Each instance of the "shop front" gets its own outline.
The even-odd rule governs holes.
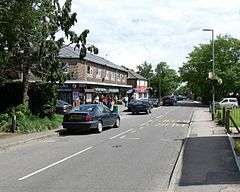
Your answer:
[[[132,86],[126,85],[120,85],[116,84],[104,85],[97,83],[75,83],[70,83],[66,82],[58,91],[59,91],[59,99],[63,100],[71,104],[75,107],[80,105],[84,103],[91,103],[98,102],[101,98],[106,97],[110,97],[116,100],[119,100],[125,96],[128,90],[132,88]]]

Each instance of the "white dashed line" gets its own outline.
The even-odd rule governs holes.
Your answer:
[[[86,151],[91,149],[92,148],[94,147],[89,147],[85,149],[73,154],[74,155],[71,155],[65,158],[58,161],[47,166],[36,171],[25,176],[18,179],[20,181],[24,180],[30,177],[46,170],[59,164],[64,162],[65,161],[74,157]]]
[[[134,129],[130,129],[126,131],[114,136],[108,139],[110,139],[110,140],[122,135],[129,132],[133,130]]]

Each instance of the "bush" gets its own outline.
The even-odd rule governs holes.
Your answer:
[[[235,139],[235,151],[237,155],[240,155],[240,139]]]

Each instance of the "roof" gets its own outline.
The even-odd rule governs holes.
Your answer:
[[[128,78],[131,79],[135,79],[148,80],[146,78],[141,75],[130,69],[129,71],[128,69]]]
[[[120,70],[126,72],[128,71],[122,67],[115,64],[110,61],[107,60],[103,58],[93,54],[87,53],[85,57],[84,56],[84,60],[88,61],[105,66],[115,69]],[[63,48],[62,48],[59,53],[59,57],[61,58],[74,59],[79,59],[80,49],[77,49],[77,47],[74,51],[74,47],[68,46]]]

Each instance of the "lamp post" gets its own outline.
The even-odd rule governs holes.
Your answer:
[[[203,29],[203,31],[211,32],[212,34],[212,76],[214,80],[215,77],[215,55],[214,40],[214,29]],[[212,120],[214,120],[215,106],[215,91],[214,82],[212,85]]]

